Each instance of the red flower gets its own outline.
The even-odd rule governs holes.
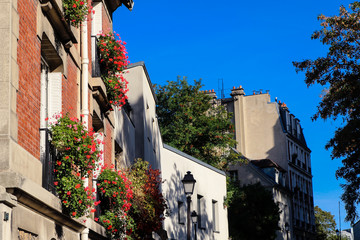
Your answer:
[[[78,7],[77,6],[74,2],[73,7],[74,8]]]
[[[75,216],[76,214],[76,212],[72,212],[72,215]]]
[[[81,187],[81,184],[78,184],[74,187],[77,189]]]
[[[68,191],[67,194],[69,197],[71,195],[71,191]]]
[[[57,180],[55,183],[54,181],[54,185],[57,186],[58,184]]]

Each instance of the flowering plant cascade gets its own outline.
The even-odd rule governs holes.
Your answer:
[[[98,45],[100,53],[100,64],[102,77],[105,84],[108,97],[110,103],[118,107],[123,106],[126,102],[127,97],[126,94],[128,91],[127,82],[123,75],[123,71],[127,68],[126,67],[129,63],[124,41],[119,39],[118,41],[113,33],[109,33],[105,34],[100,34],[99,37]],[[118,33],[116,36],[119,37]]]
[[[71,25],[75,27],[79,27],[79,26],[86,18],[87,14],[91,12],[93,7],[88,5],[87,0],[64,0],[63,3],[65,19],[70,22]]]
[[[108,236],[112,239],[122,239],[127,236],[127,239],[131,239],[126,235],[130,235],[134,224],[131,218],[128,217],[127,213],[130,209],[132,205],[131,201],[133,197],[132,184],[131,182],[124,172],[114,170],[114,167],[108,168],[104,166],[99,174],[97,186],[100,197],[100,207],[102,214],[99,218],[100,224],[102,224],[106,230]]]
[[[67,115],[63,116],[59,114],[55,116],[55,120],[51,125],[50,129],[51,135],[51,143],[55,146],[58,151],[54,168],[55,180],[54,184],[56,188],[64,209],[64,212],[76,218],[86,215],[89,209],[93,204],[93,200],[91,196],[91,192],[88,187],[84,187],[83,180],[91,174],[100,155],[98,150],[98,146],[101,142],[95,139],[93,130],[87,131],[84,125],[76,118],[72,118]]]

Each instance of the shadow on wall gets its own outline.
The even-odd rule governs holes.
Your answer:
[[[273,127],[273,148],[269,149],[266,153],[267,154],[267,158],[272,160],[279,164],[282,168],[287,169],[287,147],[286,134],[284,131],[279,117]]]
[[[183,185],[181,181],[186,173],[186,171],[191,171],[191,169],[188,169],[182,173],[174,162],[171,176],[163,183],[167,185],[165,194],[164,195],[166,199],[168,206],[167,215],[165,221],[170,222],[167,226],[171,226],[166,229],[169,239],[175,239],[179,240],[186,239],[187,231],[187,208],[186,197],[184,191]],[[212,227],[212,224],[209,219],[209,214],[204,211],[201,217],[202,227],[198,227],[197,232],[197,239],[212,239],[210,235]],[[199,216],[198,208],[197,199],[197,189],[201,183],[201,179],[196,179],[195,175],[196,182],[193,195],[192,196],[192,201],[190,205],[190,212],[195,210]],[[191,223],[191,239],[194,239],[195,230],[194,229],[194,225],[190,219]],[[184,211],[179,211],[179,202],[183,202],[185,206]],[[209,203],[209,198],[205,200]],[[205,198],[207,196],[202,196]]]

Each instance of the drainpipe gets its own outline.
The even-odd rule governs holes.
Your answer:
[[[88,67],[89,63],[88,50],[88,30],[87,19],[85,19],[82,23],[81,40],[82,62],[82,77],[81,86],[82,90],[81,94],[82,98],[82,108],[81,112],[83,115],[82,121],[84,122],[87,129],[89,128],[88,123],[89,110],[88,107],[88,84],[89,72]]]
[[[81,39],[82,63],[82,71],[81,88],[82,106],[81,113],[83,114],[82,121],[84,124],[86,129],[89,129],[88,122],[89,109],[88,108],[88,80],[89,76],[88,71],[89,73],[88,66],[89,62],[88,51],[88,32],[87,17],[82,23]],[[84,181],[84,185],[86,188],[89,184],[89,180],[87,177]],[[82,238],[82,240],[87,240],[87,238]]]

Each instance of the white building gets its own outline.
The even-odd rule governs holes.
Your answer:
[[[187,227],[186,223],[187,213],[187,203],[182,182],[181,181],[189,170],[193,175],[196,181],[194,191],[191,198],[191,212],[196,210],[198,217],[197,239],[206,240],[214,239],[215,240],[225,240],[229,238],[228,229],[227,210],[223,203],[226,196],[226,176],[224,172],[217,169],[168,145],[165,144],[161,151],[161,161],[163,182],[163,192],[168,204],[169,210],[169,216],[164,219],[164,227],[167,232],[169,239],[173,239],[182,240],[186,239]],[[191,224],[191,239],[194,239],[195,230],[193,224]]]
[[[182,180],[187,171],[191,171],[197,181],[192,198],[191,211],[196,211],[199,216],[199,221],[197,233],[198,240],[215,239],[224,240],[228,239],[228,229],[227,210],[224,206],[224,199],[226,196],[226,177],[225,173],[203,162],[167,145],[162,143],[160,132],[156,115],[156,98],[149,75],[146,69],[144,62],[140,62],[129,65],[125,76],[129,83],[128,102],[128,106],[124,106],[120,111],[116,111],[115,120],[115,149],[118,149],[116,156],[118,162],[128,166],[132,164],[135,158],[141,158],[149,162],[154,169],[160,169],[163,181],[162,188],[163,193],[168,205],[167,214],[163,226],[167,233],[167,239],[176,239],[181,240],[186,239],[186,227],[187,222],[186,213],[187,205]],[[194,238],[194,227],[191,222],[191,233]],[[154,234],[155,239],[160,239],[158,235]]]

